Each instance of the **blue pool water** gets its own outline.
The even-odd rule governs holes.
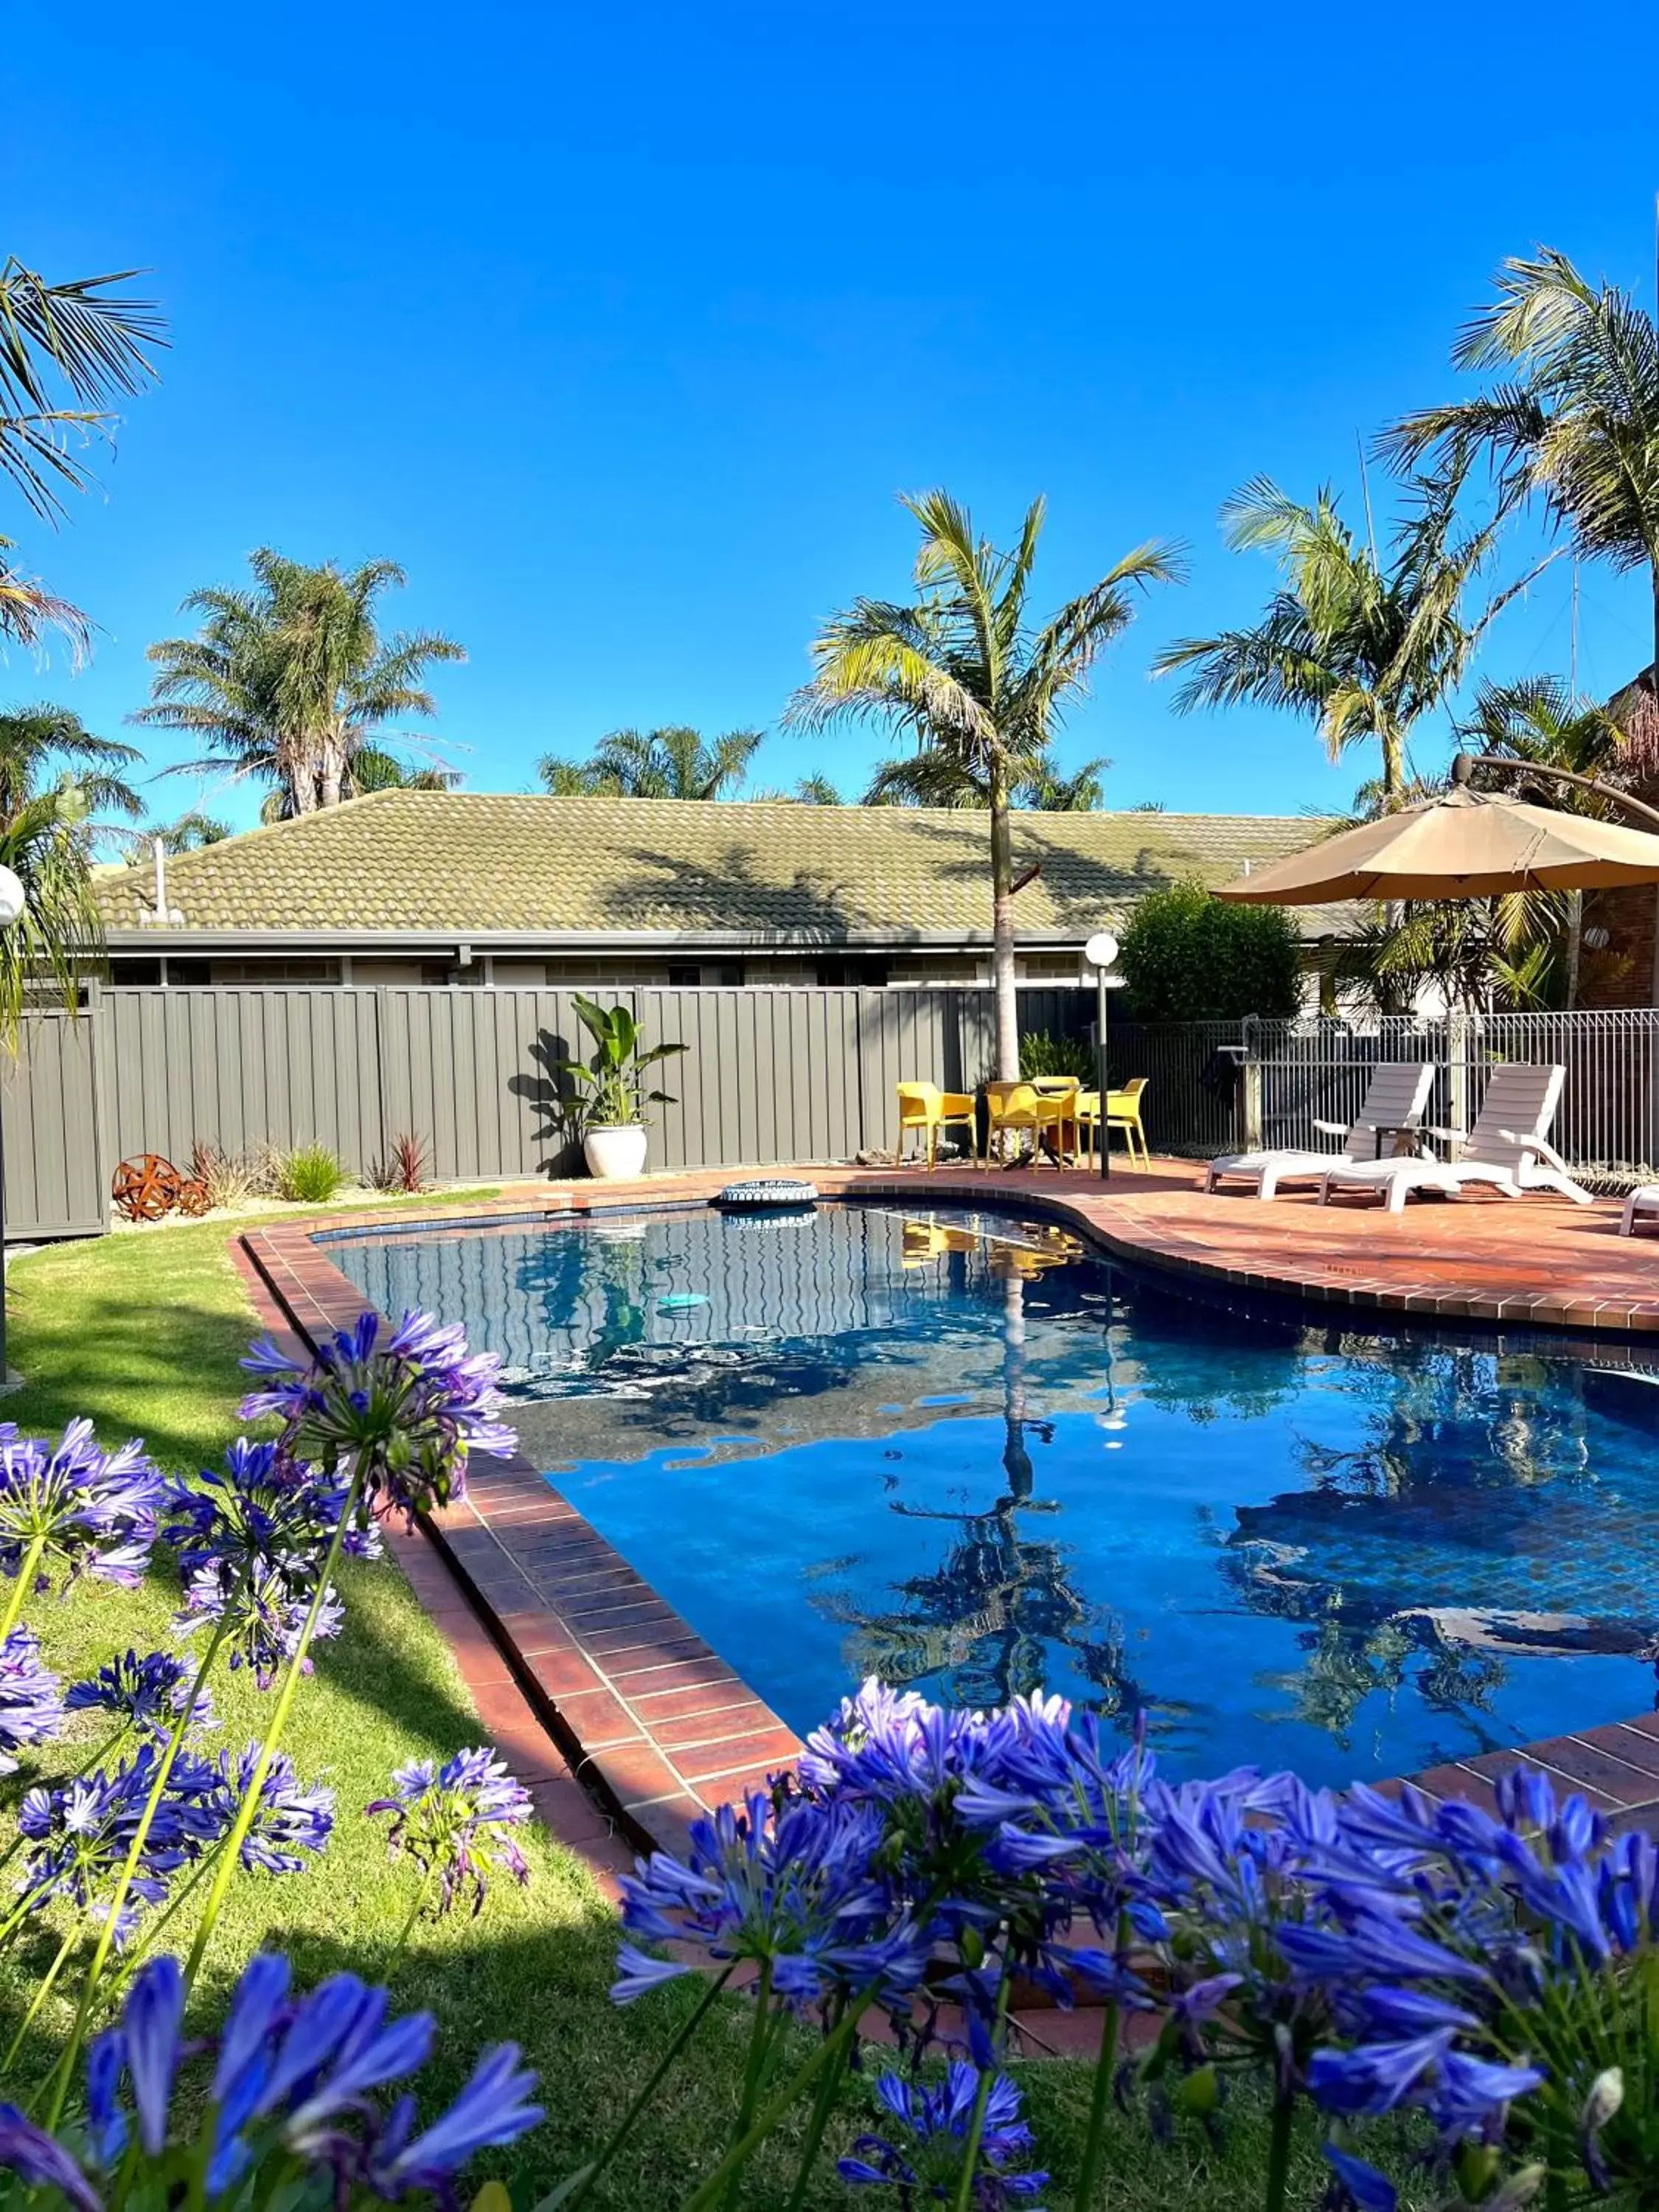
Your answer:
[[[1211,1295],[1101,1259],[1056,1229],[1010,1216],[836,1206],[789,1218],[635,1213],[594,1224],[338,1236],[329,1254],[384,1311],[426,1306],[501,1355],[524,1449],[647,1578],[799,1731],[867,1674],[975,1706],[1044,1686],[1131,1726],[1143,1711],[1167,1769],[1198,1774],[1249,1759],[1332,1783],[1401,1772],[1629,1715],[1653,1705],[1659,1619],[1659,1390],[1626,1348],[1337,1327],[1293,1308],[1233,1310]]]

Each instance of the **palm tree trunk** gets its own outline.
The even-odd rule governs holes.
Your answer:
[[[343,750],[331,736],[325,744],[320,755],[319,770],[318,805],[324,809],[337,807],[341,804],[344,765]]]
[[[1568,893],[1567,922],[1565,935],[1565,1006],[1566,1011],[1574,1011],[1577,1007],[1582,960],[1584,895],[1581,890]]]
[[[993,900],[993,975],[995,1005],[995,1044],[996,1075],[998,1080],[1018,1080],[1019,1074],[1019,1040],[1013,933],[1012,826],[1007,782],[1000,773],[993,774],[990,788],[990,832]]]

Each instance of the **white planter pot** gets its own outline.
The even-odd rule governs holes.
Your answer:
[[[647,1134],[643,1124],[591,1125],[584,1135],[584,1153],[590,1175],[599,1180],[620,1180],[637,1177],[643,1170],[647,1157]]]

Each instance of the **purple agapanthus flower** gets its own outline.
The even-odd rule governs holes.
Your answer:
[[[835,1990],[864,1990],[890,2008],[908,2004],[927,1971],[928,1945],[901,1903],[897,1905],[874,1863],[885,1832],[876,1808],[848,1802],[827,1807],[795,1801],[780,1810],[765,1794],[756,1792],[740,1810],[729,1806],[693,1824],[685,1861],[657,1852],[622,1883],[623,1926],[631,1938],[694,1945],[720,1963],[745,1960],[770,1965],[773,1988],[784,2003],[812,2006]],[[614,1997],[623,2002],[687,1966],[669,1968],[629,1944],[622,1950]]]
[[[471,1894],[474,1915],[483,1908],[489,1875],[501,1867],[521,1884],[528,1881],[529,1867],[511,1831],[530,1818],[530,1796],[489,1747],[480,1747],[459,1752],[440,1767],[428,1759],[398,1770],[392,1778],[393,1795],[368,1805],[368,1814],[391,1814],[387,1847],[410,1855],[429,1883],[435,1876],[436,1892],[430,1903],[435,1917],[448,1912],[463,1894]]]
[[[161,1754],[155,1744],[144,1743],[131,1759],[109,1770],[99,1769],[52,1788],[38,1787],[27,1791],[19,1809],[16,1826],[29,1848],[20,1889],[28,1905],[37,1908],[59,1898],[81,1909],[97,1910],[123,1869],[150,1796]],[[129,1889],[118,1933],[123,1940],[135,1923],[138,1906],[161,1902],[171,1875],[209,1845],[222,1830],[210,1802],[218,1779],[216,1769],[185,1753],[177,1759],[147,1832],[137,1873]]]
[[[72,1420],[56,1445],[21,1435],[15,1423],[0,1423],[0,1571],[15,1577],[38,1547],[41,1571],[60,1565],[72,1578],[83,1573],[135,1588],[141,1582],[155,1536],[165,1487],[163,1479],[137,1439],[110,1453],[98,1448],[90,1420]]]
[[[410,1312],[389,1335],[379,1316],[366,1311],[353,1328],[325,1340],[310,1365],[295,1360],[267,1340],[255,1345],[242,1365],[264,1380],[242,1403],[243,1419],[276,1415],[283,1424],[283,1448],[296,1457],[322,1462],[362,1480],[362,1510],[389,1510],[411,1516],[463,1495],[470,1453],[507,1456],[517,1438],[497,1418],[499,1359],[493,1354],[470,1354],[460,1327],[443,1328],[425,1313]]]
[[[174,1632],[186,1638],[206,1626],[216,1626],[226,1613],[231,1617],[227,1639],[231,1669],[250,1668],[260,1690],[269,1689],[281,1670],[299,1648],[312,1600],[307,1595],[295,1595],[288,1579],[276,1569],[256,1568],[246,1579],[233,1583],[228,1589],[216,1570],[203,1570],[186,1584],[185,1607],[172,1621]],[[344,1624],[343,1608],[331,1587],[325,1596],[313,1634],[313,1642],[338,1636]],[[314,1664],[308,1653],[301,1663],[301,1673],[311,1674]]]
[[[906,2203],[957,2203],[982,2075],[969,2064],[956,2063],[936,2086],[917,2085],[890,2073],[877,2081],[875,2094],[896,2124],[893,2135],[866,2134],[856,2140],[852,2154],[838,2161],[842,2179],[856,2185],[885,2185],[906,2191]],[[996,2075],[988,2086],[969,2201],[979,2212],[999,2212],[1003,2206],[1035,2203],[1048,2183],[1048,2174],[1018,2166],[1033,2149],[1032,2132],[1022,2118],[1019,2091],[1006,2075]]]
[[[335,1792],[329,1787],[301,1784],[290,1755],[278,1751],[272,1756],[260,1789],[258,1808],[240,1848],[240,1862],[248,1870],[283,1875],[304,1870],[309,1858],[324,1850],[334,1826]],[[228,1832],[252,1783],[262,1747],[255,1741],[234,1761],[228,1749],[216,1760],[218,1785],[208,1797],[208,1806],[224,1833]]]
[[[29,1629],[15,1629],[0,1646],[0,1774],[15,1771],[19,1763],[15,1754],[22,1749],[57,1738],[64,1719],[59,1679],[41,1663],[40,1641]]]
[[[64,1698],[66,1711],[101,1710],[156,1738],[169,1736],[187,1703],[191,1705],[190,1726],[202,1729],[216,1725],[210,1697],[204,1690],[191,1696],[195,1671],[173,1654],[157,1650],[142,1656],[130,1648],[91,1676],[72,1684]]]
[[[80,2212],[98,2212],[104,2187],[120,2172],[124,2199],[167,2195],[177,2172],[199,2173],[206,2200],[216,2203],[264,2176],[287,2185],[295,2163],[325,2197],[344,2203],[359,2192],[392,2203],[419,2191],[453,2205],[456,2177],[479,2151],[514,2142],[543,2117],[528,2099],[537,2082],[509,2044],[487,2052],[450,2108],[421,2130],[414,2097],[401,2086],[428,2061],[434,2029],[429,2014],[390,2018],[386,1993],[343,1973],[304,1996],[290,1996],[288,1961],[269,1954],[255,1959],[240,1977],[222,2028],[210,2044],[213,2069],[206,2099],[174,2096],[183,2056],[184,1980],[177,1960],[165,1955],[147,1961],[135,1977],[119,2024],[94,2039],[87,2061],[85,2152],[79,2160],[43,2130],[0,2106],[0,2166],[30,2185],[58,2188]]]
[[[219,1469],[203,1469],[194,1482],[171,1484],[167,1498],[172,1516],[164,1534],[177,1553],[181,1573],[186,1581],[211,1570],[227,1587],[247,1569],[277,1574],[290,1583],[296,1595],[313,1585],[319,1564],[347,1504],[347,1486],[274,1442],[241,1436],[232,1440]],[[356,1556],[378,1557],[381,1546],[373,1524],[348,1528],[342,1547]]]

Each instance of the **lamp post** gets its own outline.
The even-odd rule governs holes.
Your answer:
[[[4,1269],[5,1238],[5,1199],[3,1115],[0,1115],[0,1389],[5,1389],[8,1374],[6,1358],[6,1291]],[[27,907],[26,893],[20,878],[9,868],[0,865],[0,930],[10,929],[21,920]]]
[[[1108,1095],[1107,1035],[1108,1006],[1108,972],[1119,954],[1118,940],[1109,930],[1103,930],[1092,934],[1085,945],[1085,957],[1097,971],[1097,1052],[1099,1108],[1097,1124],[1100,1153],[1100,1175],[1103,1181],[1109,1180],[1109,1141],[1106,1118]]]

